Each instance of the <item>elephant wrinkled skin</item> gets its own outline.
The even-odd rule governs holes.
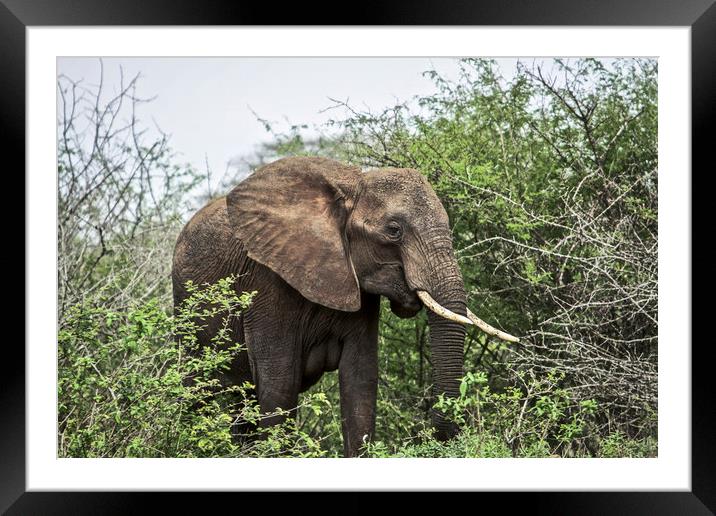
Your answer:
[[[233,337],[247,347],[225,375],[224,382],[253,382],[262,411],[296,407],[299,394],[318,381],[324,372],[338,370],[345,456],[357,456],[363,443],[374,433],[378,371],[378,324],[380,295],[389,298],[392,311],[400,317],[413,317],[423,306],[417,292],[422,292],[452,315],[466,316],[466,293],[453,250],[448,215],[430,185],[420,173],[411,169],[384,168],[365,171],[322,157],[285,158],[260,168],[224,197],[211,201],[187,223],[176,243],[172,273],[175,305],[186,297],[185,282],[212,283],[231,274],[237,275],[236,291],[258,291],[251,307],[234,322]],[[462,374],[465,325],[429,311],[434,393],[457,397]],[[437,438],[445,439],[455,435],[457,428],[435,411],[433,417]],[[200,335],[201,342],[208,344],[220,321],[212,321]],[[261,423],[276,423],[278,416]]]

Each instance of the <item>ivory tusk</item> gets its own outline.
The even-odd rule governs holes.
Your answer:
[[[469,325],[474,324],[483,331],[488,334],[510,342],[519,342],[520,339],[495,328],[491,326],[479,318],[467,308],[467,317],[462,316],[447,309],[438,303],[425,291],[418,290],[417,294],[424,305],[436,314],[448,320]]]
[[[471,320],[464,316],[458,315],[442,306],[438,303],[425,291],[418,290],[417,294],[424,305],[436,314],[446,319],[456,322],[469,325],[474,323]]]
[[[467,316],[471,322],[485,332],[489,334],[497,337],[503,340],[511,342],[519,342],[520,339],[499,330],[489,325],[479,318],[467,308]]]

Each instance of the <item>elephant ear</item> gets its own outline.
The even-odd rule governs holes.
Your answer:
[[[349,206],[360,176],[360,170],[328,159],[303,157],[282,159],[261,168],[233,189],[227,197],[228,214],[236,236],[241,240],[251,258],[273,270],[308,300],[330,308],[346,311],[357,311],[360,307],[360,294],[358,281],[348,251],[345,229]]]

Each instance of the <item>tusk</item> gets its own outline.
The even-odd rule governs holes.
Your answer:
[[[471,320],[464,316],[459,315],[445,308],[438,303],[425,291],[418,290],[417,294],[424,305],[436,314],[446,319],[456,322],[469,325],[474,324]]]
[[[483,321],[467,308],[467,317],[462,316],[451,311],[442,306],[438,303],[425,291],[418,290],[416,293],[425,306],[438,315],[446,319],[456,322],[469,325],[474,324],[483,331],[488,334],[510,342],[519,342],[520,339],[495,328]]]
[[[499,330],[491,326],[483,321],[479,318],[467,308],[467,316],[471,322],[485,332],[489,334],[497,337],[503,340],[511,342],[520,342],[519,338],[513,336]]]

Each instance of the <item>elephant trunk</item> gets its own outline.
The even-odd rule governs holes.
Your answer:
[[[436,399],[441,394],[447,397],[458,397],[461,378],[463,374],[465,327],[465,323],[447,318],[426,305],[430,334],[430,341],[433,371],[433,394]],[[463,318],[467,315],[465,287],[458,266],[451,249],[430,260],[435,264],[430,273],[430,297],[441,307]],[[432,415],[437,438],[443,440],[453,437],[458,431],[457,425],[451,422],[439,411],[433,409]]]

